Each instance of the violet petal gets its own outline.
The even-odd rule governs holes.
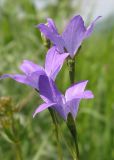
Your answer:
[[[85,35],[85,38],[87,38],[92,34],[96,21],[100,18],[102,17],[100,16],[99,16],[87,27]]]
[[[80,100],[81,99],[73,99],[75,100],[68,101],[67,104],[68,104],[66,108],[66,113],[68,116],[69,111],[71,113],[74,119],[75,119],[78,111]]]
[[[29,76],[18,74],[5,74],[0,77],[0,81],[1,79],[10,78],[20,83],[22,83],[32,87],[33,88],[38,89],[38,85],[39,77],[40,75],[44,75],[46,73],[42,71],[37,71],[35,72],[34,72],[28,75]]]
[[[45,104],[41,104],[38,108],[37,107],[33,115],[33,119],[36,115],[37,114],[40,112],[41,112],[46,109],[55,105],[57,103],[43,103]]]
[[[22,64],[21,63],[20,68],[25,74],[29,74],[36,71],[43,71],[44,70],[43,67],[40,66],[36,64],[31,61],[27,60],[24,60]]]
[[[49,39],[53,42],[53,45],[54,43],[62,54],[64,51],[64,41],[60,35],[56,34],[53,32],[52,32],[50,28],[44,24],[40,24],[36,27],[39,28],[40,31]]]
[[[75,98],[79,98],[77,96],[83,93],[88,81],[84,81],[77,83],[73,85],[66,90],[65,97],[67,101],[69,101]]]
[[[60,54],[57,52],[56,47],[52,47],[48,52],[46,56],[45,69],[45,70],[49,77],[50,76],[54,81],[58,73],[61,69],[65,59],[69,54],[68,53]]]
[[[62,34],[62,38],[64,39],[65,45],[65,46],[71,57],[75,56],[74,55],[77,51],[80,46],[82,41],[84,38],[86,29],[84,25],[84,22],[81,16],[80,15],[76,15],[78,16],[73,17],[70,21],[65,30]]]
[[[50,29],[51,29],[53,33],[58,34],[58,32],[56,26],[54,22],[51,18],[47,18],[47,23],[49,24],[47,24]]]
[[[39,85],[38,83],[39,87],[39,92],[42,99],[47,103],[53,102],[53,93],[51,83],[49,77],[45,76],[43,76],[41,75],[39,79]]]

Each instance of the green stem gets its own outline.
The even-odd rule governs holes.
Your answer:
[[[16,140],[14,144],[16,156],[16,160],[23,160],[22,155],[20,144],[17,140],[17,143]]]
[[[75,155],[74,159],[79,160],[79,154],[78,143],[77,134],[75,122],[70,112],[68,115],[67,121],[67,125],[73,138],[74,146]]]
[[[75,79],[75,59],[73,59],[69,58],[68,60],[69,74],[71,84],[73,84]]]
[[[60,142],[59,135],[59,131],[58,133],[59,129],[58,122],[56,113],[53,109],[49,108],[49,111],[51,115],[53,122],[53,123],[55,127],[55,133],[57,145],[58,154],[59,158],[59,160],[60,160],[64,159],[62,158],[62,154]]]
[[[75,149],[76,158],[73,159],[79,160],[79,153],[78,142],[77,135],[77,131],[76,127],[75,122],[71,114],[69,114],[67,120],[67,125],[73,138],[74,144],[75,146],[74,151]],[[70,79],[70,83],[73,84],[75,80],[75,58],[71,59],[73,58],[69,58],[68,60],[69,74]]]
[[[20,145],[19,138],[17,134],[17,130],[15,126],[15,121],[13,115],[11,115],[12,121],[12,129],[14,140],[14,147],[16,156],[16,160],[23,160],[21,146]]]

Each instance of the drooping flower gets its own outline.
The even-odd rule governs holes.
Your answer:
[[[102,16],[97,17],[88,27],[85,27],[84,22],[81,16],[80,15],[74,16],[70,21],[63,33],[60,36],[55,25],[54,21],[50,18],[47,19],[47,24],[43,24],[43,23],[38,25],[37,28],[49,39],[53,42],[53,43],[58,49],[60,53],[63,53],[67,51],[72,58],[74,57],[78,49],[81,45],[81,44],[85,38],[88,38],[91,34],[94,28],[95,24],[95,22]]]
[[[88,81],[83,81],[79,83],[77,83],[68,88],[65,93],[65,96],[59,92],[55,85],[54,81],[45,75],[41,75],[39,79],[39,93],[41,98],[43,99],[44,103],[39,106],[35,111],[33,115],[33,117],[35,117],[37,113],[38,113],[50,107],[51,107],[57,111],[61,117],[65,120],[67,120],[68,113],[71,113],[74,119],[75,119],[76,116],[78,111],[79,104],[81,99],[89,99],[94,97],[91,91],[87,90],[85,92],[85,88],[86,86]]]
[[[24,74],[5,74],[0,77],[0,79],[9,78],[11,78],[20,83],[23,83],[32,87],[38,90],[39,89],[38,86],[39,76],[42,75],[46,75],[52,79],[52,80],[56,80],[55,79],[61,68],[65,59],[68,55],[68,53],[63,54],[61,55],[57,52],[55,47],[52,47],[48,52],[46,56],[45,66],[43,69],[43,67],[33,63],[33,62],[28,60],[24,60],[20,67],[21,71],[23,71]]]

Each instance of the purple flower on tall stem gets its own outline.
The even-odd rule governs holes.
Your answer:
[[[81,44],[85,38],[88,38],[91,34],[94,28],[95,23],[100,17],[100,16],[95,19],[88,27],[85,27],[84,22],[81,16],[80,15],[74,16],[70,21],[63,33],[60,36],[55,25],[54,21],[52,19],[48,18],[47,20],[47,24],[42,24],[44,23],[37,25],[37,28],[49,39],[53,42],[53,43],[58,49],[60,53],[68,52],[71,58],[73,58],[75,55],[78,49],[81,45]]]
[[[0,79],[9,78],[11,78],[20,83],[22,83],[30,86],[38,90],[39,90],[38,86],[39,76],[42,75],[46,75],[52,79],[52,80],[56,80],[55,79],[61,68],[63,64],[65,59],[68,55],[68,53],[63,54],[61,55],[57,52],[55,47],[52,47],[48,52],[46,56],[45,66],[43,69],[43,67],[33,63],[33,62],[28,60],[24,60],[20,67],[20,68],[23,72],[25,74],[5,74],[0,77]]]
[[[83,81],[79,83],[77,83],[68,88],[65,93],[65,96],[60,93],[56,87],[54,81],[45,75],[41,75],[39,79],[39,92],[40,96],[44,101],[46,103],[41,104],[36,110],[33,115],[33,117],[35,117],[37,113],[38,113],[50,107],[51,107],[57,111],[61,117],[65,120],[67,120],[68,113],[71,113],[74,119],[75,119],[76,116],[78,111],[79,104],[81,99],[89,99],[94,97],[91,91],[88,90],[84,91],[88,81]]]

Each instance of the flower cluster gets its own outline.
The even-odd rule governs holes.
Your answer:
[[[60,116],[65,120],[67,120],[67,117],[70,112],[72,116],[75,120],[78,110],[79,104],[81,99],[87,99],[92,98],[94,97],[91,91],[85,89],[86,86],[88,81],[82,81],[78,83],[76,83],[71,86],[66,90],[65,95],[59,92],[55,84],[55,79],[62,67],[66,58],[70,56],[72,60],[73,59],[82,43],[84,39],[90,36],[94,28],[94,27],[96,20],[100,18],[101,17],[98,17],[91,23],[89,27],[85,28],[84,22],[81,16],[79,16],[79,15],[72,18],[66,28],[64,32],[60,35],[59,34],[55,25],[55,24],[52,19],[48,18],[47,20],[47,24],[40,24],[37,26],[39,29],[48,40],[52,41],[53,46],[49,49],[46,55],[46,58],[44,68],[28,60],[24,60],[20,67],[20,68],[23,73],[24,74],[5,74],[0,77],[0,79],[8,78],[9,77],[13,79],[18,82],[23,83],[32,87],[38,91],[39,93],[41,98],[43,99],[44,103],[39,106],[35,111],[33,115],[33,118],[38,113],[48,108],[52,108],[59,113]]]

